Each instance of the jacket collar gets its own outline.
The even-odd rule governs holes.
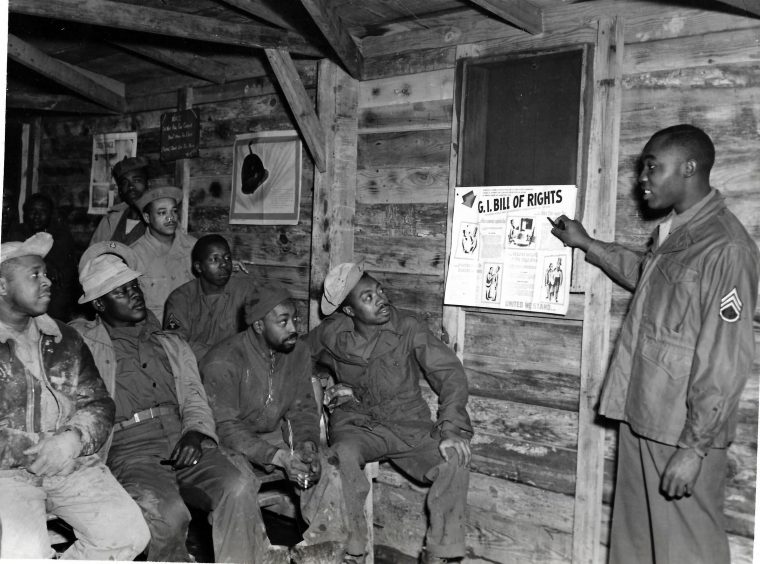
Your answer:
[[[31,318],[31,322],[35,324],[40,333],[53,337],[56,343],[60,342],[62,338],[62,334],[56,322],[46,314],[43,314],[39,316]],[[15,339],[15,332],[2,322],[0,322],[0,343],[5,343],[10,339]]]
[[[705,202],[685,224],[677,228],[664,242],[661,247],[657,248],[655,252],[662,253],[666,253],[677,252],[689,247],[704,234],[704,223],[710,220],[717,213],[726,207],[724,199],[720,192],[714,189],[706,198]],[[653,235],[653,239],[657,236],[656,230]]]
[[[331,315],[335,320],[336,325],[327,347],[334,356],[349,362],[361,364],[367,364],[362,357],[351,352],[356,339],[355,326],[352,318],[339,311]],[[392,304],[390,308],[391,314],[389,321],[381,326],[376,344],[370,356],[375,357],[380,356],[395,348],[402,336],[402,332],[399,328],[400,318],[398,310]]]

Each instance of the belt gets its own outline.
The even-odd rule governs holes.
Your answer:
[[[115,424],[113,427],[114,432],[118,431],[149,420],[166,415],[176,415],[178,411],[177,407],[171,406],[158,406],[160,407],[155,407],[135,413],[129,419]]]

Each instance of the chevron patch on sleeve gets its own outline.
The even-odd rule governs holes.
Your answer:
[[[170,313],[167,322],[167,329],[172,330],[176,330],[180,329],[181,325],[178,320],[174,314],[175,313]]]
[[[739,297],[735,286],[731,291],[721,298],[720,309],[719,313],[722,320],[731,323],[736,322],[740,317],[743,304]]]

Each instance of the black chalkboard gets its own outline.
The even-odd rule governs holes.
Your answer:
[[[199,133],[200,129],[198,111],[193,108],[179,111],[161,114],[160,124],[161,128],[160,135],[160,160],[165,161],[172,161],[184,158],[191,158],[199,156]]]

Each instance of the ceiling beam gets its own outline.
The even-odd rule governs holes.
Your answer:
[[[254,0],[219,0],[223,3],[236,8],[242,11],[267,22],[287,30],[291,30],[294,28],[278,14],[270,8]]]
[[[54,58],[26,42],[9,33],[8,38],[8,57],[13,60],[74,91],[88,99],[110,109],[120,112],[124,112],[126,108],[125,91],[124,84],[98,74],[84,70]]]
[[[515,26],[525,30],[532,34],[539,34],[544,31],[543,22],[543,10],[538,6],[527,0],[469,0],[473,3],[492,14]]]
[[[148,33],[215,43],[257,48],[282,48],[298,54],[314,56],[323,56],[320,50],[312,46],[301,36],[289,31],[276,29],[259,24],[229,22],[214,18],[108,0],[10,0],[9,5],[10,12]]]
[[[760,3],[756,0],[719,0],[719,3],[726,4],[755,15],[760,17]]]
[[[114,110],[107,109],[97,104],[92,103],[74,96],[53,94],[24,92],[22,91],[8,91],[6,95],[6,107],[14,109],[22,109],[40,111],[52,111],[68,113],[99,114],[116,114],[121,113]]]
[[[228,77],[228,65],[212,59],[187,52],[170,49],[164,47],[148,46],[142,44],[120,41],[111,41],[110,43],[122,49],[142,56],[190,75],[218,84],[224,84]]]
[[[314,160],[315,165],[320,172],[326,172],[326,137],[321,123],[316,114],[311,100],[308,95],[290,55],[287,51],[274,49],[266,49],[265,52],[301,133]]]
[[[346,69],[353,78],[360,79],[363,60],[361,52],[338,15],[334,7],[329,5],[329,0],[299,0],[310,15],[340,59]]]

